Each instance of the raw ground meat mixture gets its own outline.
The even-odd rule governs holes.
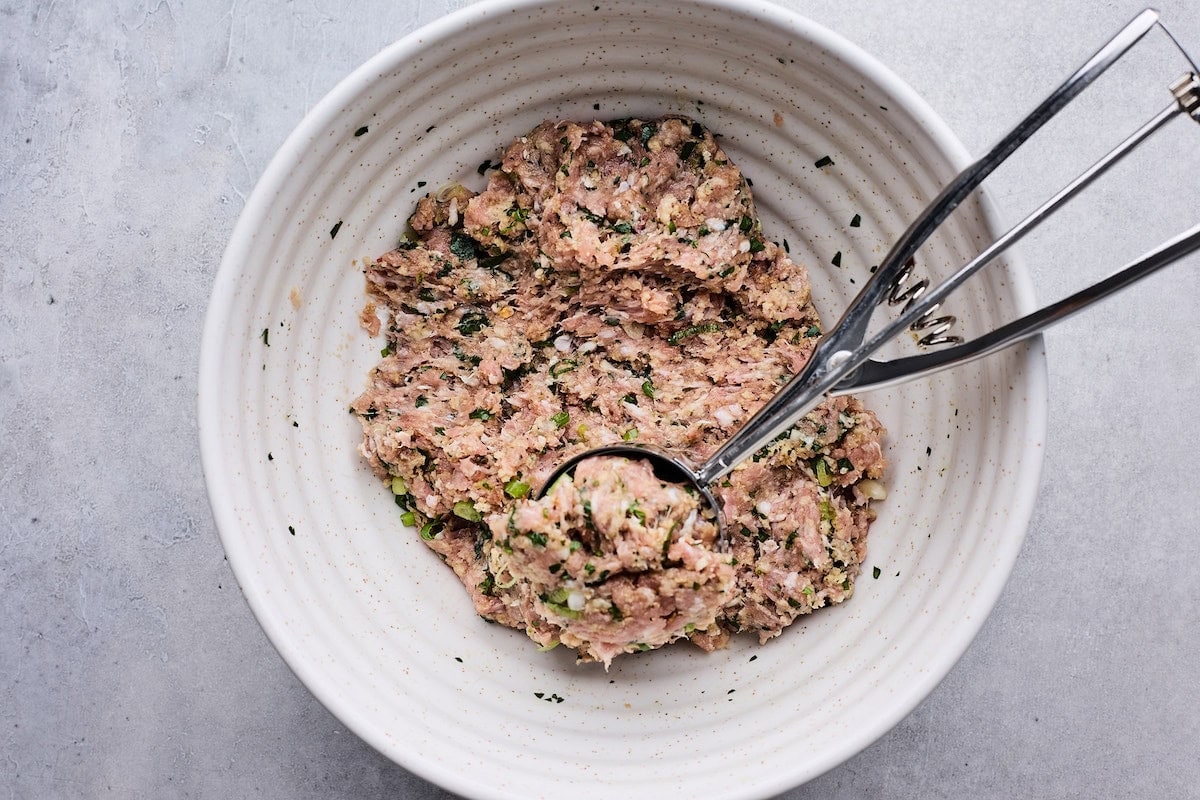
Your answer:
[[[663,539],[662,520],[628,513],[632,499],[598,485],[606,521],[600,526],[598,496],[581,525],[579,488],[552,492],[538,505],[530,498],[559,462],[585,449],[620,442],[652,443],[702,461],[807,361],[822,333],[805,269],[763,235],[747,182],[707,130],[685,117],[649,121],[546,122],[511,144],[480,194],[456,185],[420,199],[403,242],[365,267],[369,300],[361,316],[367,331],[387,336],[383,356],[351,410],[363,425],[362,453],[379,476],[390,482],[403,518],[455,570],[483,618],[523,630],[544,648],[562,644],[577,648],[581,659],[604,661],[684,637],[707,650],[723,647],[732,632],[751,631],[764,643],[801,615],[850,597],[864,556],[872,499],[882,497],[882,428],[875,416],[852,397],[831,398],[713,487],[730,533],[731,553],[715,554],[703,519]],[[618,556],[617,541],[660,541],[657,560]],[[685,522],[695,503],[677,498],[654,511]],[[566,527],[532,517],[547,504],[575,521]],[[697,575],[685,598],[672,574],[690,569]],[[583,486],[603,474],[575,474]],[[627,502],[617,518],[609,502]]]

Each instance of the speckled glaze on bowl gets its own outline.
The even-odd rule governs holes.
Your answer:
[[[889,428],[890,494],[871,533],[868,560],[852,601],[807,617],[765,647],[743,637],[711,656],[687,645],[618,660],[611,671],[576,664],[562,649],[540,655],[522,634],[479,620],[451,571],[402,524],[389,494],[357,456],[358,423],[346,413],[381,345],[357,326],[364,285],[356,262],[393,246],[419,192],[456,180],[481,188],[477,166],[541,120],[690,114],[723,136],[726,149],[751,178],[766,230],[811,269],[818,307],[831,325],[894,238],[967,159],[963,148],[927,106],[889,71],[840,37],[782,9],[756,2],[659,3],[640,0],[597,6],[590,2],[488,2],[452,14],[391,46],[344,80],[309,114],[283,145],[247,203],[220,268],[207,318],[201,359],[200,430],[205,475],[222,540],[241,587],[269,637],[300,678],[352,730],[399,764],[455,792],[478,798],[762,798],[808,780],[859,751],[911,711],[960,657],[994,603],[1017,555],[1033,502],[1044,436],[1046,383],[1040,343],[866,399]],[[1010,263],[992,268],[948,304],[965,334],[978,334],[1033,307],[1026,275]],[[966,206],[920,254],[920,271],[936,280],[993,235],[992,219],[980,200]],[[895,354],[913,351],[913,342],[897,342]]]

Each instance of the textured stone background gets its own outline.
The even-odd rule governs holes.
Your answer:
[[[200,469],[194,417],[199,336],[208,294],[224,244],[248,193],[276,147],[315,101],[355,66],[397,37],[461,5],[453,0],[249,2],[18,2],[0,1],[0,649],[0,798],[99,797],[445,798],[449,796],[382,758],[346,730],[297,681],[266,640],[233,582],[210,516]],[[922,706],[865,752],[786,798],[1200,797],[1200,531],[1194,455],[1199,445],[1200,339],[1195,334],[1198,256],[1050,334],[1050,432],[1040,497],[1022,557],[996,611],[962,661]],[[1138,9],[1135,0],[965,3],[817,0],[788,4],[873,51],[928,99],[977,153]],[[1200,128],[1178,121],[1155,147],[1088,195],[1088,202],[1023,249],[1042,298],[1061,296],[1197,219]],[[1161,86],[1183,67],[1161,45],[1147,50],[994,181],[995,197],[1012,220],[1167,99]],[[1193,0],[1164,0],[1165,17],[1200,57],[1200,14]]]

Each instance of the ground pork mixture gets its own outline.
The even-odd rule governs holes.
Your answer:
[[[865,553],[871,499],[882,497],[882,426],[854,397],[831,398],[713,487],[731,536],[730,553],[713,552],[711,522],[695,516],[696,501],[641,474],[627,461],[625,487],[613,486],[614,464],[587,467],[536,503],[530,497],[561,461],[586,449],[619,442],[653,443],[701,462],[806,362],[822,334],[805,270],[763,235],[747,181],[708,131],[691,119],[672,117],[653,121],[546,122],[509,146],[481,194],[456,185],[421,198],[399,247],[368,264],[363,327],[388,341],[366,391],[351,406],[365,430],[361,451],[377,474],[391,483],[402,517],[458,574],[483,618],[523,630],[545,649],[561,643],[578,649],[581,659],[602,661],[685,637],[708,651],[724,646],[731,632],[753,631],[763,643],[803,614],[850,597]]]

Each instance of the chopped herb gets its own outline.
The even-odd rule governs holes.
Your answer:
[[[640,136],[640,140],[643,147],[647,145],[650,139],[654,136],[657,131],[657,126],[652,123],[647,123],[643,125]]]
[[[625,441],[631,441],[637,438],[639,434],[638,428],[630,428],[622,434],[621,438]]]
[[[384,358],[388,357],[393,352],[390,346],[386,346],[380,350],[380,356]]]
[[[817,168],[821,168],[835,164],[833,160],[830,156],[826,155],[816,161],[813,165]]]
[[[715,322],[711,322],[698,325],[694,325],[675,332],[668,338],[668,343],[672,345],[676,345],[687,339],[701,334],[719,331],[721,326]]]
[[[628,393],[622,398],[622,402],[627,403],[631,405],[638,405],[638,400],[636,395],[632,393]]]
[[[506,484],[504,490],[505,494],[514,499],[519,499],[526,496],[531,489],[531,485],[518,479],[513,479]]]
[[[293,536],[295,536],[295,528],[289,524],[288,529],[289,533]]]
[[[861,227],[861,215],[856,212],[849,223],[851,227]]]
[[[655,397],[655,388],[651,380],[647,379],[642,384],[641,388],[644,395],[652,399]]]
[[[763,251],[765,248],[765,244],[760,240],[751,238],[750,243],[749,251],[752,253],[757,253]]]
[[[610,605],[610,616],[613,621],[618,622],[622,621],[625,617],[617,605],[614,603]]]
[[[614,231],[621,234],[632,234],[634,231],[632,225],[626,221],[622,221],[615,223],[611,226]]]
[[[787,239],[783,239],[783,245],[785,252],[786,253],[790,254],[790,246]]]
[[[560,234],[559,238],[573,238],[571,232],[568,230],[563,230]]]
[[[416,398],[415,403],[415,408],[420,408],[424,407],[428,405],[428,400],[426,396],[421,395]]]
[[[588,209],[584,207],[579,207],[577,210],[582,217],[596,225],[600,225],[605,222],[605,218],[599,215],[593,213]]]
[[[490,158],[484,160],[477,168],[477,173],[482,176],[488,169],[492,167],[492,163]]]
[[[445,428],[440,426],[435,426],[433,429],[434,433],[438,435],[445,435]]]
[[[841,266],[842,256],[842,251],[837,251],[831,260],[831,262],[834,266],[839,267]]]
[[[552,416],[551,420],[555,423],[556,427],[561,429],[567,425],[570,419],[570,414],[566,411],[560,411]]]
[[[680,159],[685,161],[691,157],[696,147],[697,143],[693,141],[689,141],[684,143],[680,150]]]
[[[264,344],[269,347],[269,328],[264,328],[261,334],[261,338]]]
[[[451,234],[450,249],[453,254],[463,260],[469,260],[475,258],[475,253],[476,243],[472,238],[461,232],[456,231]]]
[[[837,464],[839,471],[852,471],[854,468],[852,462],[847,458],[843,457],[838,459]]]
[[[479,259],[478,264],[480,268],[492,270],[511,257],[514,253],[510,252],[485,257]]]
[[[812,338],[819,337],[821,333],[820,327],[816,325],[812,325],[805,331],[804,336],[806,338]]]
[[[469,413],[469,418],[473,419],[477,419],[485,422],[493,418],[494,414],[488,410],[483,408],[478,408]]]
[[[467,336],[479,332],[485,326],[490,324],[488,317],[484,313],[476,311],[469,311],[464,313],[456,327],[462,335]]]
[[[423,180],[419,180],[416,184],[418,188],[422,188],[427,185],[427,182]]]
[[[341,227],[343,223],[340,219],[331,229],[330,232],[331,239],[335,238]]]
[[[677,231],[677,227],[673,220],[668,222],[667,229],[669,233],[673,234]]]
[[[273,456],[271,452],[268,452],[268,453],[267,457],[268,461],[274,461]]]
[[[873,568],[872,573],[874,579],[878,579],[881,575],[881,569],[877,566]]]
[[[368,126],[363,125],[354,132],[354,137],[360,137],[368,132]]]
[[[410,527],[415,527],[416,519],[416,514],[412,511],[406,511],[401,516],[402,525],[403,524]]]
[[[643,156],[640,160],[638,166],[640,168],[647,166],[651,160],[648,156]]]
[[[747,215],[743,215],[739,222],[739,230],[742,232],[749,232],[753,226],[753,221],[751,217]]]

